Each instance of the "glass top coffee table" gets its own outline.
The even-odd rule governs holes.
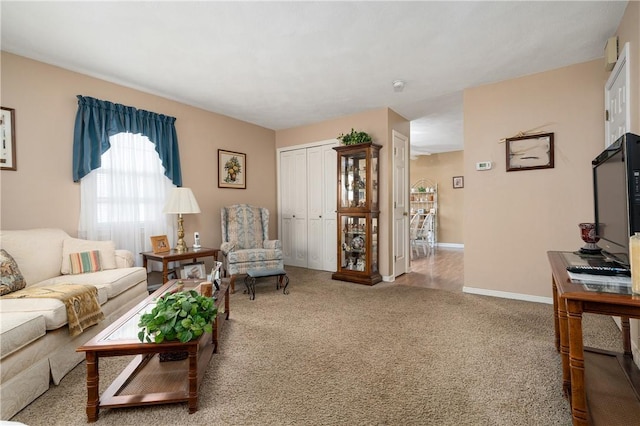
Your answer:
[[[168,292],[177,290],[179,281],[183,283],[185,290],[194,289],[205,295],[212,290],[202,289],[202,280],[171,280],[137,305],[77,350],[86,353],[87,377],[87,404],[86,411],[89,422],[95,422],[98,418],[100,408],[124,407],[184,402],[188,403],[189,413],[197,412],[198,396],[198,388],[213,353],[217,352],[218,340],[222,315],[229,319],[229,279],[223,279],[219,290],[213,292],[218,310],[217,318],[213,321],[213,333],[205,333],[198,339],[185,343],[178,342],[146,343],[140,342],[138,338],[138,323],[141,315],[150,311],[155,305],[155,299]],[[99,357],[137,355],[100,397],[99,393]],[[188,357],[184,360],[160,362],[159,353],[188,352]]]

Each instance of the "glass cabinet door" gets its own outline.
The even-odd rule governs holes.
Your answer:
[[[341,270],[362,272],[368,274],[378,272],[378,215],[364,214],[362,215],[340,215],[341,237],[340,241],[341,245],[340,266]]]
[[[341,218],[341,225],[342,233],[341,246],[340,267],[345,270],[356,271],[360,271],[364,272],[367,268],[367,261],[366,257],[367,245],[367,236],[366,231],[367,221],[365,216],[342,215]]]
[[[366,175],[366,151],[360,149],[360,151],[349,153],[342,153],[340,157],[340,168],[342,188],[341,187],[340,208],[363,208],[367,206]]]

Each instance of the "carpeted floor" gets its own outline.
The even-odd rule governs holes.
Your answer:
[[[101,411],[97,425],[479,425],[571,425],[568,402],[562,398],[560,355],[555,351],[552,306],[540,304],[384,283],[371,287],[330,280],[331,273],[287,267],[291,280],[289,296],[275,291],[274,279],[268,279],[257,285],[255,302],[239,291],[231,296],[231,316],[222,333],[220,352],[213,357],[200,389],[199,411],[189,416],[186,404],[179,404]],[[63,380],[12,419],[30,425],[86,425],[85,366],[83,362]],[[611,317],[584,315],[585,344],[620,351],[620,334]],[[100,360],[102,390],[119,372],[130,358],[105,358]]]

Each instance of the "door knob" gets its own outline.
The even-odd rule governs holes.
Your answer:
[[[403,216],[408,216],[408,213],[407,212],[403,212]]]

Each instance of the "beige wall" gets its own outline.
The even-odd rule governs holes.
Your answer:
[[[543,73],[466,90],[464,94],[464,140],[465,200],[464,225],[465,263],[464,267],[465,287],[469,287],[547,297],[551,297],[550,272],[546,254],[547,250],[574,250],[582,246],[577,223],[593,220],[591,161],[604,147],[603,94],[605,75],[602,59]],[[551,169],[505,172],[505,144],[498,142],[503,138],[544,125],[541,130],[555,133],[555,167]],[[475,162],[493,161],[493,170],[479,172],[475,170]]]
[[[418,156],[417,160],[410,160],[410,181],[411,185],[421,179],[428,179],[438,183],[438,243],[464,244],[463,214],[464,210],[464,197],[465,189],[453,189],[452,177],[464,175],[464,151],[454,151],[443,153]]]
[[[391,259],[393,255],[392,242],[390,236],[391,225],[390,208],[390,186],[392,181],[391,170],[392,159],[390,154],[391,138],[392,131],[395,130],[409,138],[409,122],[401,116],[388,108],[383,108],[298,127],[276,131],[276,147],[280,148],[306,144],[335,138],[342,133],[348,133],[352,128],[369,133],[376,144],[384,146],[380,152],[381,161],[380,166],[380,227],[379,231],[380,239],[380,271],[383,277],[392,275],[393,263]]]
[[[1,228],[6,229],[19,229],[39,227],[58,227],[75,236],[77,232],[80,203],[80,184],[73,182],[71,173],[73,131],[78,94],[132,106],[175,117],[181,159],[183,186],[192,188],[202,211],[199,215],[185,215],[186,243],[193,244],[193,232],[199,230],[203,245],[218,247],[221,241],[220,220],[220,206],[244,202],[267,207],[273,212],[270,225],[270,234],[273,239],[277,234],[275,135],[274,131],[197,108],[7,53],[2,51],[1,74],[2,105],[16,109],[17,171],[1,171],[0,176]],[[247,154],[247,190],[217,188],[217,149],[229,149]]]

